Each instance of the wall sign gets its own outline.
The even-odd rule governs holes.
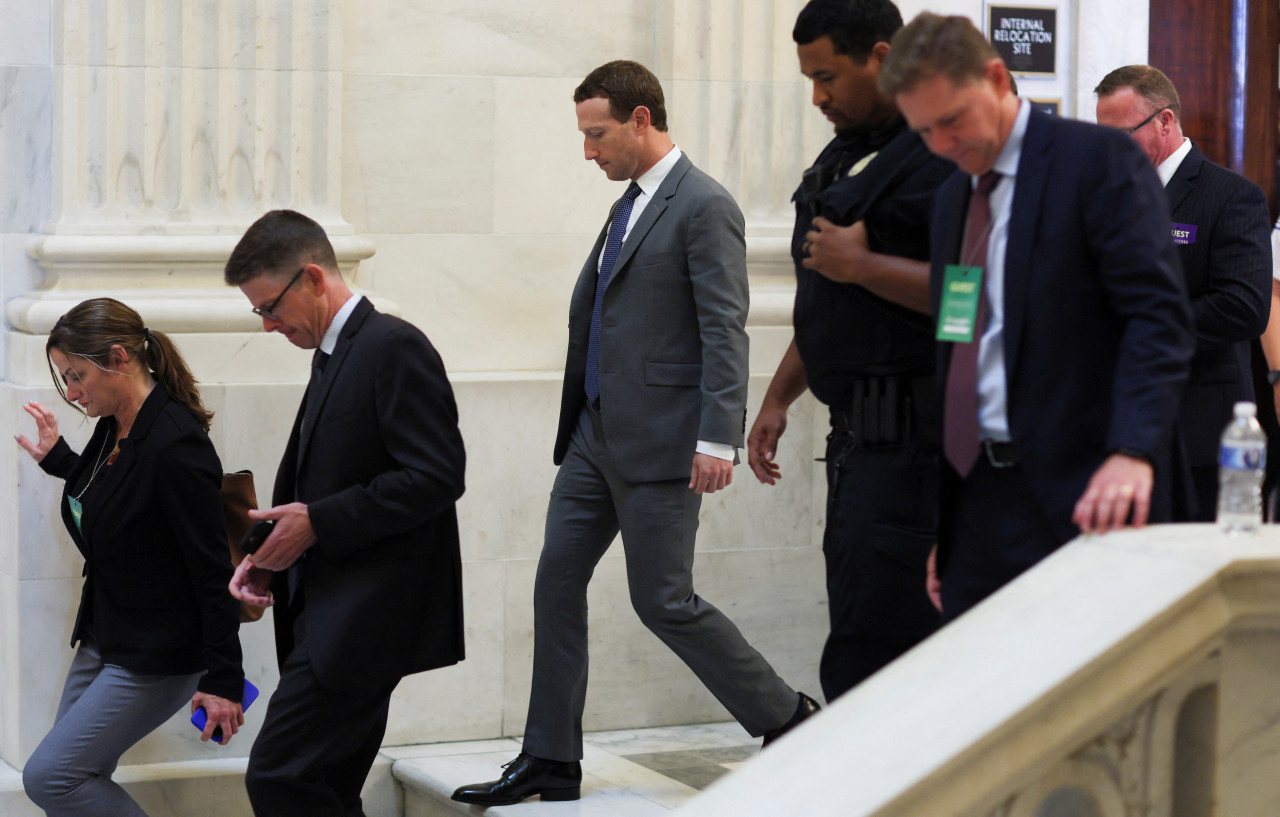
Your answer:
[[[1060,100],[1056,99],[1047,99],[1029,98],[1030,104],[1036,109],[1042,112],[1054,115],[1060,115]]]
[[[988,5],[987,37],[1011,72],[1022,75],[1053,76],[1056,72],[1056,35],[1057,7],[1002,6]]]

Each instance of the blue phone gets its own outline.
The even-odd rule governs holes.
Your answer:
[[[242,697],[242,711],[247,711],[252,703],[258,697],[259,691],[253,684],[246,679],[244,683],[244,689]],[[207,723],[207,714],[204,707],[199,707],[191,716],[191,723],[202,733]],[[221,744],[222,730],[219,726],[213,732],[211,738]]]

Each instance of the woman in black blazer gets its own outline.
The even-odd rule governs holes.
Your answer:
[[[189,701],[192,711],[202,705],[208,714],[204,741],[220,726],[225,744],[244,722],[240,703],[244,681],[238,637],[239,605],[226,590],[231,574],[219,495],[222,468],[207,432],[212,414],[202,406],[194,380],[178,350],[164,334],[147,330],[137,312],[110,298],[82,302],[58,320],[45,346],[54,380],[65,400],[99,421],[85,450],[77,455],[59,435],[54,415],[35,401],[25,406],[40,432],[35,443],[20,435],[17,441],[46,472],[66,480],[60,509],[67,529],[85,559],[85,581],[70,644],[77,647],[53,727],[24,767],[24,785],[31,800],[52,815],[143,815],[141,809],[110,777],[122,753]]]

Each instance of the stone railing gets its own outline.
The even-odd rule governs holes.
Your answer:
[[[1252,536],[1227,536],[1206,525],[1184,525],[1077,540],[886,669],[739,771],[727,777],[678,812],[702,817],[792,814],[856,817],[1250,817],[1280,814],[1280,579],[1280,528]]]

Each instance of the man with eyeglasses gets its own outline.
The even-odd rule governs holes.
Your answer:
[[[1270,217],[1264,194],[1256,184],[1208,160],[1182,131],[1180,99],[1172,82],[1162,71],[1148,65],[1130,65],[1112,71],[1096,86],[1098,123],[1125,131],[1150,159],[1167,193],[1172,218],[1171,233],[1179,255],[1194,315],[1196,346],[1186,390],[1175,427],[1189,461],[1194,491],[1175,497],[1174,518],[1179,521],[1214,521],[1217,503],[1219,439],[1237,401],[1254,401],[1249,344],[1266,329],[1270,309],[1271,277]],[[1268,376],[1272,383],[1280,382],[1280,370]]]
[[[360,792],[384,735],[391,693],[403,676],[456,663],[463,658],[461,564],[455,502],[462,495],[465,458],[453,395],[441,359],[423,333],[401,319],[380,313],[346,285],[323,227],[302,214],[282,209],[266,214],[249,228],[226,263],[225,282],[239,287],[268,331],[278,331],[297,347],[315,350],[311,378],[277,473],[271,507],[251,515],[276,522],[265,542],[242,562],[231,581],[232,596],[263,606],[273,605],[280,680],[249,758],[245,782],[256,817],[348,817],[362,814]]]
[[[1172,467],[1166,456],[1193,346],[1190,309],[1169,233],[1169,210],[1154,170],[1128,138],[1107,128],[1044,114],[1010,92],[1007,67],[969,18],[922,13],[895,35],[878,81],[929,149],[954,161],[960,170],[939,188],[931,221],[931,300],[937,324],[939,385],[943,398],[943,485],[936,564],[944,619],[960,615],[1081,532],[1096,533],[1168,519]]]

